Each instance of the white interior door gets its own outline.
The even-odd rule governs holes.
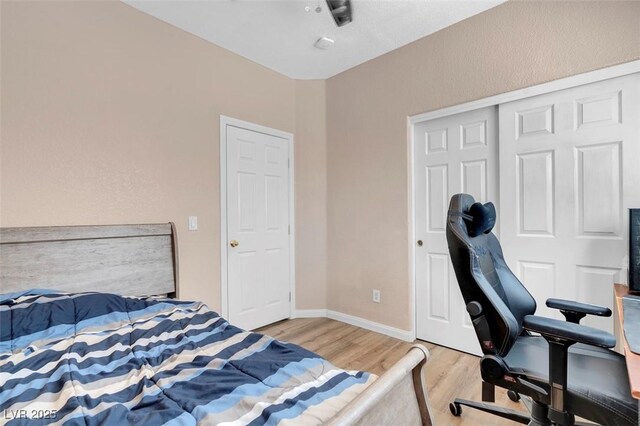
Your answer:
[[[556,311],[546,308],[545,300],[550,297],[559,297],[613,307],[612,282],[626,282],[628,239],[628,207],[640,207],[640,75],[636,74],[573,88],[503,104],[499,108],[500,134],[500,193],[501,241],[508,264],[536,299],[539,314],[562,318]],[[612,318],[587,317],[583,323],[613,332]]]
[[[423,242],[422,246],[416,245],[415,261],[417,338],[474,354],[481,354],[480,348],[452,268],[445,233],[448,205],[451,195],[462,192],[472,194],[480,202],[492,201],[497,205],[497,179],[496,175],[497,161],[497,116],[496,107],[490,107],[416,124],[414,128],[415,239]]]
[[[227,289],[229,322],[245,329],[254,329],[289,317],[290,313],[289,200],[289,143],[287,139],[228,125],[226,131],[227,144],[226,157],[227,173]]]

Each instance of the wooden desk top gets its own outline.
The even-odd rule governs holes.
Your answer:
[[[624,348],[627,367],[632,395],[635,399],[640,399],[640,355],[630,351],[628,344],[624,336],[623,319],[623,308],[622,297],[628,294],[628,287],[620,284],[614,284],[614,289],[616,302],[618,313],[618,319],[621,332],[621,337]]]

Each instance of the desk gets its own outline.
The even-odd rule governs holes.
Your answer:
[[[630,351],[628,344],[624,336],[623,319],[623,306],[622,297],[628,294],[628,287],[620,284],[614,284],[615,301],[617,308],[618,325],[620,330],[620,338],[623,345],[632,396],[637,399],[640,399],[640,355]]]

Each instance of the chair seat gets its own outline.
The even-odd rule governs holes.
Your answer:
[[[575,343],[569,350],[568,371],[568,385],[566,403],[568,410],[576,415],[603,425],[638,425],[638,401],[631,396],[624,356],[610,350]],[[536,336],[522,336],[517,338],[513,346],[504,359],[510,370],[544,382],[548,382],[548,344],[544,338]]]

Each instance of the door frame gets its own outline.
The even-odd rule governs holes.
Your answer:
[[[227,126],[231,126],[239,128],[281,138],[287,140],[288,146],[288,168],[289,222],[290,229],[289,236],[289,289],[291,297],[289,303],[289,317],[292,317],[295,311],[295,219],[294,164],[294,134],[222,115],[220,115],[220,155],[219,159],[220,173],[220,194],[219,198],[220,206],[220,278],[221,316],[228,318],[228,261],[227,206]]]
[[[640,72],[640,59],[576,75],[528,87],[436,110],[407,117],[407,141],[408,215],[409,280],[410,310],[412,308],[410,338],[415,341],[417,332],[417,316],[416,277],[415,271],[416,265],[415,204],[415,181],[414,134],[415,126],[419,123],[460,113],[491,106],[496,106],[500,104],[548,93]]]

